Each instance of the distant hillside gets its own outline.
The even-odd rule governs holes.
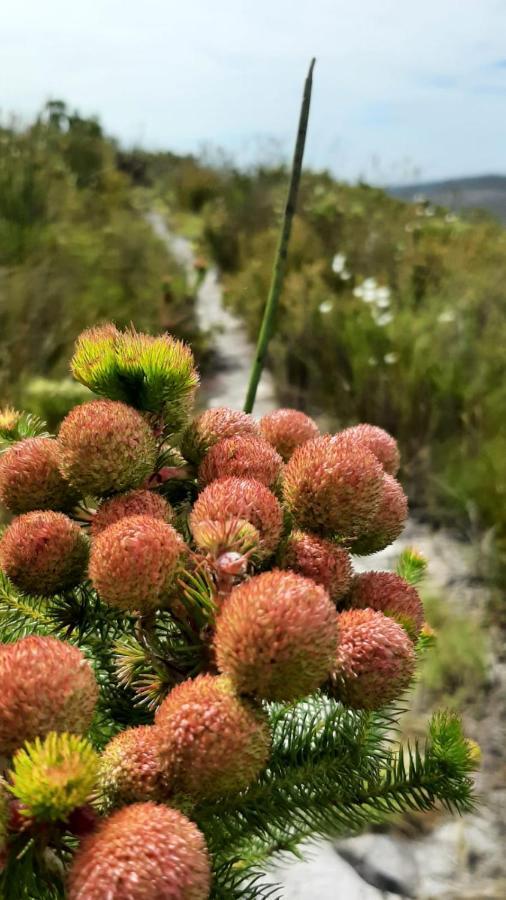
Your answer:
[[[393,186],[388,190],[393,196],[410,201],[421,195],[434,203],[445,206],[455,210],[470,209],[484,209],[506,224],[506,176],[498,175],[487,175],[474,177],[452,179],[443,181],[422,183],[405,186]]]

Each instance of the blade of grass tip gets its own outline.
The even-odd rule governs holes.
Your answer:
[[[274,329],[275,319],[284,278],[285,267],[293,219],[297,201],[307,130],[311,98],[313,74],[316,59],[312,58],[305,82],[287,198],[281,228],[273,269],[269,293],[266,303],[250,377],[244,409],[246,413],[251,413],[254,406],[258,386],[264,366],[268,345]]]

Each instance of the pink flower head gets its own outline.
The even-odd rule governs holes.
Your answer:
[[[27,593],[49,596],[77,585],[85,574],[88,558],[88,540],[81,528],[62,513],[50,511],[33,511],[22,515],[12,521],[6,530],[0,542],[0,565],[15,586]]]
[[[185,547],[183,540],[171,525],[149,515],[138,515],[121,519],[104,530],[93,541],[90,559],[89,574],[94,587],[105,602],[125,610],[148,613],[164,605],[168,600]]]
[[[350,427],[339,433],[340,436],[350,439],[356,440],[364,444],[378,459],[387,473],[395,477],[400,465],[400,455],[398,446],[396,441],[390,434],[380,427],[368,424],[360,424],[355,426]]]
[[[383,475],[383,490],[378,508],[372,520],[365,531],[351,544],[351,552],[358,555],[368,555],[384,549],[399,537],[403,530],[408,514],[408,505],[407,498],[401,486],[397,480],[388,474]]]
[[[238,792],[254,781],[266,764],[270,749],[270,734],[265,714],[235,694],[229,679],[206,674],[182,683],[172,690],[157,711],[155,727],[157,731],[160,763],[166,778],[167,786],[176,794],[188,795],[195,798],[211,798]]]
[[[208,900],[211,878],[210,863],[204,837],[196,826],[187,817],[177,810],[150,802],[125,806],[103,821],[96,831],[85,838],[75,856],[69,872],[67,890],[68,900],[156,900]]]
[[[239,692],[273,700],[295,700],[317,690],[331,671],[337,639],[337,613],[324,588],[309,579],[289,571],[273,570],[256,576],[234,588],[223,606],[216,625],[215,648],[219,670],[228,676]]]
[[[153,471],[157,453],[155,438],[151,429],[141,414],[131,407],[121,402],[106,400],[97,400],[75,407],[62,422],[58,437],[61,459],[61,470],[65,478],[80,492],[99,496],[114,491],[123,491],[140,485]]]
[[[242,519],[253,525],[260,535],[260,543],[256,553],[265,557],[271,556],[278,544],[281,536],[283,520],[280,504],[272,492],[264,485],[257,481],[235,477],[219,478],[207,486],[196,500],[190,518],[190,526],[193,533],[203,521],[225,522],[231,519]]]
[[[284,568],[290,569],[313,580],[325,588],[334,602],[340,600],[348,591],[352,576],[352,567],[349,553],[345,549],[330,541],[312,534],[299,531],[293,531],[288,540],[283,555],[282,563]]]
[[[302,445],[296,450],[284,469],[283,484],[283,494],[288,509],[299,528],[342,540],[349,540],[365,531],[373,520],[380,503],[383,487],[383,470],[376,457],[361,443],[328,436],[323,436]]]
[[[277,451],[286,463],[288,461],[296,448],[307,441],[318,437],[319,433],[318,427],[312,418],[301,412],[294,409],[282,408],[268,414],[261,418],[259,425],[261,434]]]
[[[12,513],[21,513],[33,510],[53,509],[57,510],[68,509],[76,503],[79,496],[62,477],[59,467],[60,461],[60,451],[56,440],[48,437],[33,437],[15,443],[0,456],[0,500]]]
[[[416,640],[422,628],[424,621],[424,614],[422,602],[418,593],[415,588],[394,572],[372,571],[359,574],[353,579],[350,597],[350,605],[354,608],[369,608],[379,611],[395,620],[404,627],[412,639]]]
[[[413,676],[415,667],[415,655],[412,642],[403,627],[379,611],[367,608],[346,610],[338,615],[339,635],[334,671],[331,680],[331,693],[350,708],[377,709],[396,699],[408,686]]]
[[[199,481],[201,485],[206,485],[219,478],[233,476],[257,480],[269,487],[273,486],[277,480],[282,466],[282,460],[278,453],[263,439],[247,435],[240,435],[223,439],[213,445],[204,458],[199,468]]]
[[[30,636],[5,646],[0,654],[0,692],[3,700],[0,706],[0,754],[10,755],[26,741],[45,737],[50,731],[83,734],[90,725],[98,695],[98,689],[92,669],[78,648],[52,637]]]

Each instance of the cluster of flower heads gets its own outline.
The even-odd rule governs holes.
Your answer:
[[[251,416],[224,407],[206,411],[180,428],[197,380],[189,350],[168,337],[156,339],[108,326],[83,333],[71,367],[78,378],[105,397],[79,405],[63,420],[57,438],[37,437],[15,442],[0,458],[0,499],[15,516],[0,541],[0,567],[19,591],[53,597],[88,581],[102,602],[143,623],[160,615],[192,616],[180,586],[186,572],[204,571],[213,592],[212,612],[199,635],[203,650],[200,670],[180,679],[159,705],[152,724],[128,729],[114,736],[98,758],[85,738],[99,693],[91,667],[78,648],[49,637],[29,637],[0,649],[0,754],[12,760],[6,787],[24,825],[40,821],[80,822],[92,799],[100,822],[82,842],[71,868],[67,889],[70,900],[143,900],[148,897],[200,900],[210,894],[210,864],[203,836],[180,810],[247,789],[268,765],[271,741],[266,701],[293,702],[319,690],[355,709],[376,709],[398,697],[411,682],[415,663],[414,644],[424,622],[418,591],[400,576],[384,572],[354,573],[351,556],[381,551],[400,535],[407,515],[407,500],[397,479],[399,453],[395,440],[378,426],[361,425],[323,436],[312,418],[295,410],[281,409],[256,422]],[[168,443],[179,448],[190,493],[173,507],[164,496],[167,479],[158,475]],[[2,793],[0,797],[0,844],[2,837]]]

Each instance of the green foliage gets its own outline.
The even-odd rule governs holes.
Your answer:
[[[487,643],[486,634],[477,617],[455,612],[441,597],[429,596],[423,598],[427,621],[435,633],[435,646],[434,651],[423,656],[420,669],[420,689],[427,702],[443,702],[451,708],[461,708],[464,704],[471,706],[480,702],[487,675]]]
[[[400,811],[430,809],[438,801],[450,810],[461,813],[473,807],[472,773],[476,765],[472,747],[464,738],[459,718],[448,714],[437,714],[431,721],[425,745],[408,744],[400,750],[391,736],[400,711],[375,713],[353,712],[322,698],[315,698],[291,707],[272,707],[270,712],[273,728],[273,750],[268,769],[255,784],[238,797],[224,800],[219,809],[202,807],[191,812],[206,835],[216,861],[215,897],[254,897],[254,884],[258,868],[278,853],[297,853],[298,844],[313,834],[332,838],[356,832],[373,823],[379,824]]]
[[[407,548],[400,553],[396,569],[397,574],[409,583],[414,586],[418,585],[424,578],[426,574],[428,565],[427,560],[413,548]]]
[[[19,412],[11,408],[6,408],[0,412],[0,452],[7,449],[14,443],[32,437],[48,436],[45,422],[33,413]]]
[[[70,378],[64,378],[58,380],[41,377],[35,377],[30,380],[22,390],[21,399],[21,405],[46,423],[51,430],[55,430],[60,422],[68,413],[75,406],[93,399],[93,394],[82,385]]]
[[[103,320],[113,320],[121,327],[134,322],[148,332],[166,327],[183,337],[199,338],[184,272],[172,261],[165,246],[156,238],[128,174],[118,164],[117,150],[94,119],[84,119],[57,102],[49,104],[34,123],[23,129],[14,124],[0,126],[0,330],[3,338],[0,354],[0,392],[4,400],[19,401],[19,390],[33,375],[59,379],[64,376],[76,333]]]

